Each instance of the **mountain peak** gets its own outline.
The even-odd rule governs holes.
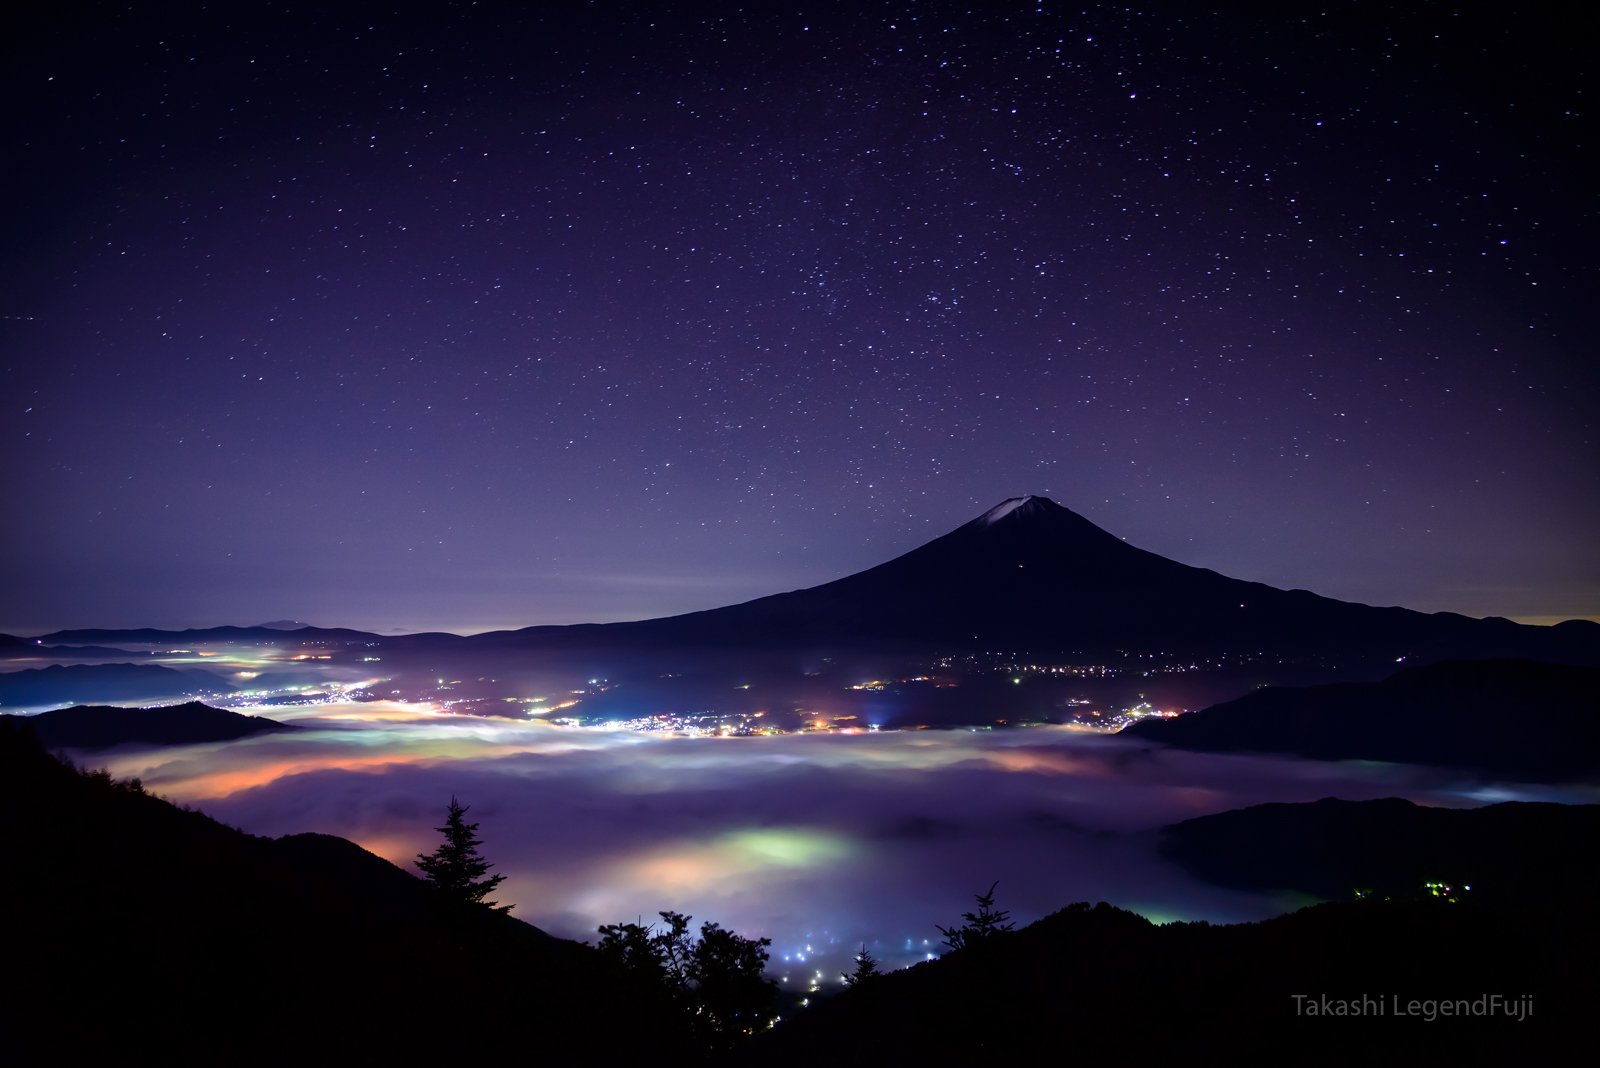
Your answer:
[[[1045,497],[1034,495],[1025,495],[1007,499],[989,510],[978,518],[977,522],[985,526],[991,525],[1009,516],[1016,515],[1023,519],[1042,514],[1052,509],[1063,510],[1060,505]]]

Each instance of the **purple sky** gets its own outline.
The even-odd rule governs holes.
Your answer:
[[[5,34],[7,234],[0,259],[0,491],[6,496],[0,629],[28,634],[62,626],[248,623],[285,617],[372,629],[456,629],[637,617],[712,606],[834,578],[903,552],[1016,493],[1043,493],[1146,549],[1237,576],[1371,602],[1529,618],[1600,615],[1600,456],[1594,426],[1595,173],[1584,36],[1559,11],[1339,2],[1329,14],[1010,4],[875,4],[778,9],[629,4],[393,6],[244,3],[174,14],[172,5],[59,4]]]

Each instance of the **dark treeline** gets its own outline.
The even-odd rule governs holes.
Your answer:
[[[752,1042],[747,1062],[761,1065],[1032,1064],[1042,1055],[1116,1063],[1268,1063],[1348,1065],[1352,1063],[1554,1063],[1558,1051],[1590,1046],[1596,923],[1584,914],[1526,916],[1480,905],[1419,898],[1325,904],[1255,924],[1154,923],[1111,905],[1078,903],[1018,931],[998,932],[924,964],[868,978],[790,1018]]]

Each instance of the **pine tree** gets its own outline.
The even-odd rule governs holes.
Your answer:
[[[446,839],[432,854],[418,854],[416,864],[428,881],[447,899],[465,904],[479,904],[500,911],[508,911],[511,906],[499,904],[485,898],[506,878],[502,873],[483,878],[491,866],[478,852],[477,823],[467,823],[463,818],[469,807],[463,806],[452,795],[445,825],[437,829]]]
[[[978,913],[968,912],[962,915],[966,922],[961,928],[948,928],[936,925],[938,930],[943,934],[945,944],[953,950],[984,944],[1000,933],[1013,930],[1014,924],[1009,921],[1009,911],[993,909],[997,881],[983,894],[975,895],[979,908]]]
[[[882,974],[879,969],[877,960],[871,955],[864,942],[860,951],[854,959],[856,967],[852,973],[841,973],[841,977],[847,986],[855,987],[865,980]]]

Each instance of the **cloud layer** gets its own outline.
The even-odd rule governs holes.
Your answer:
[[[256,834],[321,831],[347,837],[402,865],[437,842],[435,828],[451,795],[470,805],[489,859],[508,877],[499,894],[521,917],[561,935],[592,939],[597,924],[637,919],[670,908],[773,940],[778,973],[799,984],[819,970],[831,981],[863,941],[894,965],[938,949],[937,925],[954,923],[979,891],[999,880],[999,903],[1025,922],[1076,900],[1108,900],[1159,919],[1238,920],[1272,915],[1294,902],[1200,885],[1156,856],[1154,829],[1177,820],[1260,802],[1398,796],[1429,804],[1465,805],[1527,794],[1455,780],[1443,773],[1401,766],[1177,753],[1062,728],[691,739],[443,715],[396,703],[274,712],[309,729],[230,744],[118,753],[105,763],[119,776],[140,775],[150,788]]]

